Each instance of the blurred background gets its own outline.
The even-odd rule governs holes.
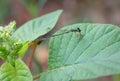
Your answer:
[[[64,10],[55,27],[50,33],[51,34],[53,33],[60,28],[64,26],[69,24],[80,23],[100,23],[113,24],[119,26],[120,26],[120,0],[0,0],[0,25],[4,26],[5,25],[6,25],[11,21],[15,20],[17,23],[17,27],[19,27],[27,21],[29,20],[40,16],[58,9],[62,9]],[[33,64],[32,71],[33,75],[34,75],[40,72],[47,70],[48,49],[48,48],[48,40],[47,40],[41,44],[37,46],[35,54],[35,58]],[[96,79],[87,81],[120,81],[119,76],[120,75],[116,75],[112,76],[109,76],[103,77]],[[24,58],[27,58],[27,54],[26,57]]]

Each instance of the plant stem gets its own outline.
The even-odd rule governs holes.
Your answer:
[[[113,81],[120,81],[120,74],[116,75],[113,75]]]
[[[31,46],[31,50],[29,58],[28,56],[27,64],[30,70],[32,69],[32,63],[34,56],[34,55],[37,45],[42,43],[41,39],[40,41],[35,42],[31,42],[29,43]]]
[[[39,78],[40,78],[41,74],[36,74],[38,75],[33,76],[33,80],[35,80]]]
[[[32,66],[32,62],[34,57],[35,50],[37,46],[37,43],[31,45],[31,50],[29,58],[28,56],[28,60],[27,64],[30,70],[31,70]]]

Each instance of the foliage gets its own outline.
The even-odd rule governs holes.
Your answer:
[[[76,25],[72,25],[65,27],[57,32],[56,34],[62,33],[72,29],[77,29],[78,27],[81,29],[81,33],[80,38],[78,35],[77,37],[75,33],[70,33],[58,36],[51,38],[49,50],[50,50],[49,52],[48,71],[43,73],[40,79],[40,81],[62,81],[81,80],[90,79],[102,76],[116,74],[120,73],[120,59],[119,61],[120,55],[120,29],[117,27],[113,25],[105,24],[74,24]]]
[[[11,36],[15,30],[15,27],[16,23],[15,22],[11,22],[9,25],[4,27],[0,27],[0,56],[4,61],[8,61],[9,62],[14,66],[14,61],[16,58],[16,57],[20,56],[18,55],[17,54],[22,47],[23,45],[24,47],[24,43],[20,42],[22,41],[17,40],[13,40],[12,41]]]
[[[41,18],[34,19],[30,21],[22,26],[17,30],[15,32],[15,28],[16,24],[15,22],[11,22],[8,26],[2,27],[0,27],[0,58],[2,58],[3,59],[5,63],[1,66],[0,71],[0,81],[27,81],[25,80],[30,81],[32,81],[32,76],[28,68],[27,67],[21,60],[23,58],[26,51],[29,45],[29,42],[31,42],[40,36],[44,35],[45,34],[52,29],[55,25],[62,11],[60,10],[58,10],[58,11],[50,13],[50,14],[40,17]],[[31,30],[29,33],[28,30]],[[48,20],[51,19],[51,21]],[[27,72],[27,76],[26,74]],[[50,22],[47,22],[48,21]]]
[[[117,27],[113,25],[107,24],[94,24],[83,23],[79,24],[76,24],[64,27],[56,32],[50,40],[49,49],[48,67],[48,71],[41,73],[40,81],[64,81],[79,80],[83,80],[90,79],[102,76],[110,75],[115,74],[120,74],[120,59],[119,61],[120,55],[120,29]],[[28,68],[21,59],[22,58],[24,57],[24,54],[27,49],[32,41],[40,41],[42,40],[38,38],[49,32],[55,25],[59,17],[62,12],[62,10],[57,10],[57,11],[50,13],[39,18],[34,19],[28,22],[23,25],[18,29],[15,32],[15,22],[11,22],[8,26],[4,27],[0,27],[0,58],[1,58],[5,61],[3,65],[0,68],[0,81],[32,81],[32,76]],[[78,29],[82,30],[80,31],[74,31]]]
[[[30,21],[29,21],[23,25],[17,30],[16,30],[12,36],[13,39],[18,39],[22,41],[22,42],[29,41],[33,41],[39,37],[49,32],[55,25],[62,11],[63,10],[58,10],[54,12],[53,12],[38,18],[34,19]],[[25,32],[23,33],[20,32]]]
[[[32,81],[32,77],[30,72],[28,68],[23,62],[22,60],[18,59],[16,60],[15,61],[15,67],[14,67],[8,62],[6,62],[1,66],[0,71],[0,81]]]

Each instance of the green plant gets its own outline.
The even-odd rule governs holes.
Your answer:
[[[110,75],[115,74],[120,74],[120,59],[119,61],[120,55],[120,29],[117,27],[113,25],[107,24],[96,24],[83,23],[79,24],[76,24],[67,26],[57,31],[54,35],[54,37],[51,37],[49,45],[49,50],[48,67],[48,71],[41,73],[41,77],[39,76],[36,78],[40,77],[40,81],[70,81],[83,80],[90,79],[102,76]],[[0,38],[1,43],[0,44],[0,56],[5,62],[0,68],[0,81],[33,81],[32,76],[29,70],[22,60],[23,56],[29,45],[32,41],[40,42],[42,40],[39,38],[51,30],[55,25],[62,11],[58,9],[58,11],[53,12],[39,18],[30,21],[26,23],[14,32],[15,22],[9,24],[8,26],[4,28],[0,27],[0,33],[1,37]],[[71,30],[75,30],[79,28],[82,32],[70,32]],[[79,33],[79,36],[76,35],[76,33]],[[62,34],[60,33],[64,33],[67,32],[66,34]]]

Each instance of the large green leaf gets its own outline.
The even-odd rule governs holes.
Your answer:
[[[3,64],[0,68],[0,81],[32,81],[32,76],[27,66],[19,59],[15,61],[15,67],[14,67],[9,63],[7,62]]]
[[[117,27],[113,25],[105,24],[76,24],[74,25],[68,26],[58,31],[56,34],[62,33],[68,30],[80,28],[81,30],[81,36],[76,36],[76,34],[77,33],[73,32],[67,34],[61,35],[51,38],[50,44],[49,57],[48,65],[49,69],[48,71],[43,73],[40,79],[40,81],[64,81],[77,80],[81,80],[90,79],[102,76],[110,75],[115,74],[119,74],[120,72],[120,28]]]
[[[23,25],[17,30],[15,32],[12,37],[13,38],[18,39],[24,42],[28,41],[32,41],[39,37],[40,36],[41,36],[49,32],[55,25],[59,17],[62,12],[62,10],[58,10],[53,12],[38,18],[34,19],[33,20],[29,21]]]

